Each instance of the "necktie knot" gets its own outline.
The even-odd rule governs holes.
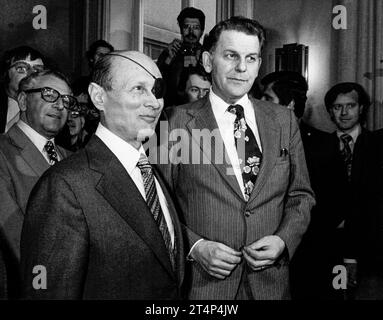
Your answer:
[[[343,145],[349,145],[352,140],[352,137],[348,134],[342,134],[340,137],[341,141],[345,144]]]
[[[242,106],[237,104],[238,105],[230,105],[227,110],[231,113],[235,114],[237,116],[237,120],[238,119],[244,118],[244,110]]]
[[[53,141],[48,140],[45,145],[44,148],[48,155],[49,160],[52,165],[58,162],[58,156],[53,143],[51,142]]]
[[[151,165],[146,155],[142,153],[141,153],[138,161],[137,166],[141,171],[142,172],[147,172],[151,170]]]

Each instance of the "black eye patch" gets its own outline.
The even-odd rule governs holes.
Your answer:
[[[116,53],[109,53],[104,56],[110,55],[117,56],[124,58],[133,62],[138,65],[142,68],[149,74],[153,77],[154,81],[154,85],[151,91],[156,98],[156,99],[160,99],[164,97],[165,93],[165,83],[163,79],[161,78],[157,78],[148,70],[141,64],[133,59],[123,55]]]
[[[151,91],[156,98],[156,99],[160,99],[164,97],[166,89],[164,80],[161,78],[155,78],[154,85]]]

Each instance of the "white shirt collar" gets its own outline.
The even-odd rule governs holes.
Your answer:
[[[355,143],[362,130],[361,125],[359,124],[357,124],[348,134],[352,137],[353,141],[353,143]],[[337,129],[337,135],[339,139],[345,132],[338,130]]]
[[[35,130],[22,120],[20,119],[17,123],[17,125],[27,136],[37,148],[40,152],[44,152],[44,148],[48,140],[50,140],[55,146],[54,138],[48,139],[43,136]]]
[[[99,124],[95,134],[100,138],[111,151],[118,159],[130,175],[131,176],[133,171],[136,167],[141,153],[145,153],[143,146],[141,145],[140,149],[138,150],[108,129],[100,123]]]
[[[217,116],[223,116],[227,110],[227,109],[231,104],[226,103],[222,98],[215,94],[213,90],[210,90],[209,97],[210,102],[213,110],[213,113]],[[244,108],[245,112],[245,117],[246,115],[246,110],[248,110],[248,108],[252,108],[251,102],[249,99],[247,94],[246,94],[233,104],[239,104]],[[230,112],[227,113],[231,114]]]

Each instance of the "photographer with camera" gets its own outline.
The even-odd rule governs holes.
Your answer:
[[[202,47],[199,41],[204,31],[205,23],[205,15],[201,10],[191,7],[187,7],[181,11],[177,19],[180,28],[181,40],[175,39],[170,43],[166,49],[162,52],[157,61],[158,66],[166,83],[167,92],[165,96],[165,106],[170,106],[176,104],[177,92],[178,85],[180,80],[180,76],[183,69],[191,66],[195,67],[199,60],[202,51]]]

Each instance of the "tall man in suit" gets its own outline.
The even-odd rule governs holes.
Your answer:
[[[17,97],[19,82],[24,78],[33,72],[41,70],[44,65],[44,58],[40,52],[28,46],[20,46],[5,52],[2,61],[1,69],[0,94],[0,134],[8,131],[12,125],[18,121],[20,117],[20,110],[17,101]]]
[[[31,195],[22,232],[21,251],[24,297],[38,299],[180,299],[180,288],[183,277],[184,261],[181,229],[173,203],[162,181],[149,163],[141,143],[153,133],[163,106],[164,87],[160,72],[154,62],[144,54],[133,51],[108,53],[96,64],[89,89],[92,102],[101,111],[101,121],[96,132],[84,149],[73,155],[45,174],[37,184]],[[46,269],[46,290],[34,286],[34,268],[37,264]]]
[[[175,159],[178,153],[172,151],[175,145],[170,142],[170,164],[160,164],[162,172],[174,194],[185,224],[191,265],[188,297],[192,299],[282,299],[289,298],[288,263],[308,225],[310,212],[314,199],[310,186],[299,129],[293,112],[281,106],[249,98],[248,93],[257,75],[261,62],[261,50],[264,40],[264,30],[258,22],[241,17],[233,17],[217,24],[210,32],[202,58],[205,69],[212,75],[212,90],[205,98],[189,104],[166,110],[170,134],[175,129],[188,133],[188,138],[177,142],[178,149],[184,154],[183,159]],[[212,133],[210,141],[195,139],[198,133]],[[194,163],[200,145],[203,162]],[[210,143],[211,151],[205,148]],[[228,159],[226,164],[221,159]]]
[[[378,271],[379,279],[382,284],[382,274],[377,266],[382,266],[379,252],[381,248],[379,244],[381,239],[377,229],[382,225],[378,207],[381,202],[381,180],[379,159],[380,145],[375,135],[362,127],[364,123],[370,102],[368,95],[362,86],[353,82],[345,82],[334,85],[325,95],[325,106],[337,128],[332,135],[332,141],[328,146],[327,151],[330,156],[328,169],[324,168],[322,185],[327,194],[327,205],[324,209],[325,214],[320,219],[318,235],[326,233],[327,249],[324,253],[323,258],[328,257],[329,273],[336,264],[344,264],[347,270],[348,279],[346,296],[352,298],[365,293],[357,292],[364,287],[363,281],[364,275]],[[371,299],[374,289],[368,289]],[[382,297],[382,291],[378,288],[379,296]],[[331,285],[331,277],[327,284]]]
[[[20,252],[19,248],[22,225],[30,192],[41,175],[52,165],[67,156],[65,150],[55,145],[54,139],[66,122],[67,116],[67,111],[75,102],[74,98],[70,96],[71,90],[65,77],[61,73],[46,70],[37,73],[33,73],[21,81],[17,97],[21,112],[19,121],[11,127],[7,133],[0,136],[0,268],[0,297],[5,298],[13,298],[17,296],[18,282],[18,267],[20,259]]]

